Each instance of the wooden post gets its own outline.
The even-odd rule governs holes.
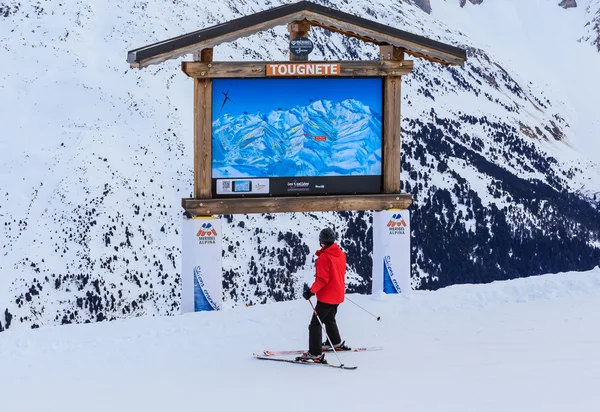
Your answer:
[[[194,197],[198,199],[208,199],[212,197],[212,152],[211,142],[212,123],[211,115],[212,109],[212,79],[194,78]],[[200,54],[201,61],[205,63],[212,62],[212,49],[203,49]]]
[[[404,61],[404,56],[405,50],[406,49],[390,45],[384,45],[380,47],[380,60],[387,60]]]
[[[384,194],[400,193],[401,149],[401,76],[389,76],[384,79],[384,112],[383,166],[384,180],[383,184]],[[381,46],[380,50],[382,59],[387,60],[394,60],[403,59],[404,50],[393,46]]]
[[[294,39],[300,37],[307,37],[310,29],[310,24],[306,22],[293,22],[288,24],[288,30],[290,34],[290,43]],[[290,50],[289,57],[290,61],[308,61],[308,56],[295,56]]]

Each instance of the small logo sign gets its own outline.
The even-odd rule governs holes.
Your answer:
[[[214,244],[216,240],[217,233],[215,229],[211,223],[203,223],[196,235],[198,238],[200,244]]]
[[[401,214],[394,214],[390,220],[389,221],[387,225],[389,227],[401,226],[405,227],[407,226],[406,223],[402,217]]]
[[[402,217],[401,214],[397,213],[397,214],[392,215],[391,219],[388,222],[387,226],[389,229],[389,233],[392,234],[403,234],[405,233],[405,229],[407,225],[405,221]]]
[[[244,194],[269,194],[269,179],[217,179],[216,187],[218,195],[225,194],[229,195]]]
[[[289,47],[291,52],[296,56],[306,56],[312,51],[314,46],[312,42],[309,38],[303,37],[298,37],[290,41]]]

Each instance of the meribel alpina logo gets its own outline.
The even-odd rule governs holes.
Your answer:
[[[392,216],[387,225],[389,229],[389,233],[392,234],[403,234],[405,233],[405,229],[407,225],[404,219],[402,218],[401,214],[398,213],[393,215]]]
[[[196,235],[198,238],[200,244],[214,244],[216,241],[217,232],[211,223],[203,223]]]

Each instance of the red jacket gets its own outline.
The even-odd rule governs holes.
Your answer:
[[[339,304],[344,301],[345,291],[346,255],[335,242],[330,247],[322,249],[316,252],[317,257],[316,264],[316,271],[315,280],[310,289],[312,293],[316,294],[317,300],[324,303],[333,304]]]

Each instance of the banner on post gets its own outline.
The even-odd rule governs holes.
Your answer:
[[[218,310],[222,309],[222,244],[221,223],[220,219],[212,217],[203,217],[189,218],[183,215],[182,228],[182,300],[181,313]]]
[[[373,258],[372,281],[372,294],[381,291],[387,294],[407,293],[411,288],[410,275],[410,212],[406,210],[390,210],[374,212],[373,227]]]

